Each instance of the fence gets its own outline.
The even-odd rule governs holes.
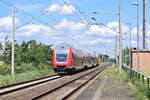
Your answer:
[[[148,89],[150,89],[150,85],[149,84],[150,80],[150,76],[145,75],[142,73],[134,70],[125,66],[122,66],[122,70],[126,71],[124,72],[129,72],[131,80],[132,78],[136,78],[140,80],[141,79],[144,85],[146,83]]]

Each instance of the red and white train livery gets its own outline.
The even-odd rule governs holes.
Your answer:
[[[71,45],[67,44],[60,44],[54,49],[52,59],[52,64],[55,71],[56,72],[60,73],[69,72],[73,72],[77,70],[85,68],[90,67],[98,66],[98,57],[94,56],[93,56],[90,54],[74,48]]]

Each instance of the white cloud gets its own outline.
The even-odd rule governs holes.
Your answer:
[[[38,24],[40,25],[34,24],[30,24],[32,25],[27,25],[22,27],[18,30],[16,34],[18,35],[16,36],[28,36],[41,35],[45,35],[50,32],[50,28],[48,26],[42,25]]]
[[[89,44],[92,45],[102,43],[111,43],[113,41],[109,39],[97,39],[89,41]]]
[[[95,25],[92,25],[88,31],[86,33],[90,35],[95,35],[108,36],[116,36],[114,35],[119,34],[115,32],[119,32],[119,26],[118,22],[111,22],[107,24],[107,27]],[[122,25],[123,31],[122,29],[123,33],[128,33],[129,29],[127,26]],[[110,30],[112,29],[115,30],[115,31]],[[109,28],[107,28],[108,26]],[[110,27],[111,29],[109,29]]]
[[[111,45],[114,44],[114,37],[107,37],[108,36],[114,36],[116,33],[106,28],[106,27],[94,25],[90,26],[88,30],[87,29],[86,25],[79,22],[71,21],[66,19],[62,19],[61,21],[56,24],[52,26],[49,26],[41,24],[32,24],[21,27],[20,29],[16,31],[16,37],[18,41],[21,40],[35,39],[41,42],[46,43],[54,43],[54,44],[62,42],[62,41],[65,42],[75,45],[76,48],[82,49],[82,46],[85,50],[88,48],[89,52],[91,47],[93,52],[95,50],[97,50],[92,48],[97,48],[100,51],[99,47],[100,48],[102,49],[102,47],[110,48],[109,52],[111,50],[115,47]],[[12,20],[11,17],[7,16],[9,17],[0,18],[0,38],[1,40],[4,39],[6,33],[10,35],[11,35],[10,33],[12,28],[11,27]],[[116,22],[111,22],[106,25],[112,28],[117,30],[118,28],[118,23]],[[133,45],[136,47],[136,28],[133,28],[132,31],[134,31],[134,34],[132,34]],[[124,26],[123,27],[124,32],[128,32],[128,27]],[[16,20],[17,25],[21,23],[17,17]],[[107,36],[106,37],[102,37],[105,36]],[[6,31],[8,32],[5,32]]]
[[[57,30],[61,30],[68,29],[70,28],[70,25],[71,27],[74,23],[70,21],[68,21],[65,19],[64,19],[59,23],[57,24],[53,27]]]
[[[62,7],[60,11],[60,14],[65,15],[71,15],[75,12],[75,8],[73,6],[69,5],[66,5],[62,6]]]
[[[75,12],[75,8],[71,5],[65,5],[61,6],[57,4],[53,4],[45,10],[45,13],[50,13],[48,14],[57,13],[63,15],[71,15]]]
[[[74,24],[73,29],[76,30],[80,30],[85,28],[86,26],[86,25],[79,22],[79,23]]]
[[[118,33],[119,31],[119,23],[117,22],[111,22],[107,24],[107,26],[117,31]],[[123,24],[122,25],[122,32],[124,33],[128,33],[129,32],[129,28]]]
[[[116,30],[117,28],[118,30],[119,24],[118,22],[111,22],[107,24],[108,27],[112,27],[111,28]]]
[[[105,27],[101,27],[97,25],[92,25],[88,31],[87,30],[86,34],[91,35],[95,35],[108,36],[114,36],[116,33],[110,30]]]
[[[60,38],[63,39],[60,37],[64,37],[66,35],[68,36],[78,32],[86,27],[85,26],[85,25],[79,22],[76,23],[76,22],[71,21],[64,19],[63,20],[52,27],[46,26],[48,25],[36,24],[32,24],[24,26],[20,28],[18,28],[20,29],[16,31],[16,36],[19,37],[31,37],[35,36],[36,38],[36,36],[47,37],[45,38],[49,37],[54,38],[52,37],[56,38],[54,39],[59,38],[57,37],[58,35],[60,40]]]
[[[60,6],[56,4],[52,4],[50,7],[45,10],[45,12],[51,14],[52,13],[56,13],[60,11],[61,7]]]
[[[11,31],[12,27],[12,18],[9,16],[1,18],[0,19],[0,31],[4,30],[7,31]],[[17,17],[16,20],[16,24],[19,24],[19,21]]]
[[[72,30],[70,31],[81,30],[83,29],[87,26],[85,24],[79,23],[81,22],[75,23],[75,22],[64,19],[59,23],[57,24],[53,27],[57,30]]]

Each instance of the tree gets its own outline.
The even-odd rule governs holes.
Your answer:
[[[7,37],[6,35],[3,48],[3,52],[2,57],[3,55],[3,60],[6,64],[10,64],[11,62],[11,43],[8,39],[8,35]]]
[[[15,64],[17,65],[21,65],[22,63],[31,64],[31,63],[35,65],[37,65],[41,63],[42,63],[46,64],[49,60],[50,62],[52,57],[51,54],[52,56],[52,50],[51,46],[53,45],[46,45],[41,43],[37,43],[36,40],[31,40],[27,42],[23,41],[22,44],[17,44],[16,42],[15,47]],[[11,43],[8,39],[7,37],[5,40],[5,46],[3,54],[3,60],[6,64],[10,64],[11,62]]]
[[[2,51],[3,47],[1,41],[0,43],[0,62],[2,59]]]
[[[124,48],[123,51],[123,59],[125,64],[128,65],[130,64],[130,53],[131,49],[129,48]]]
[[[1,41],[0,44],[0,52],[3,48],[2,42]]]

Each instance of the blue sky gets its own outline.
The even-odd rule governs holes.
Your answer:
[[[90,14],[82,14],[78,11],[94,12],[93,11],[99,12],[110,13],[118,13],[118,0],[104,0],[1,0],[6,1],[10,4],[14,3],[19,10],[16,11],[16,27],[23,25],[21,28],[16,31],[16,38],[19,43],[32,39],[36,39],[39,43],[40,42],[47,44],[52,44],[56,45],[62,42],[66,42],[72,44],[76,48],[82,49],[91,52],[101,53],[110,55],[112,57],[114,56],[115,38],[116,33],[115,33],[108,29],[103,26],[90,25],[86,23],[93,23],[95,22],[89,18],[94,17],[99,21],[116,30],[118,30],[118,20],[117,16],[112,15],[108,15],[96,14],[98,15]],[[142,24],[142,0],[122,0],[122,12],[123,32],[128,34],[129,28],[126,22],[131,22],[132,34],[132,45],[136,47],[136,7],[131,5],[132,2],[138,2],[140,5],[140,27]],[[0,1],[0,40],[2,43],[4,38],[7,34],[11,39],[11,11],[12,13],[11,7],[4,3]],[[147,16],[148,20],[148,25],[147,34],[148,32],[147,38],[150,34],[150,12]],[[32,16],[36,16],[43,15],[38,18],[34,18],[30,17],[26,14],[22,13],[21,10],[28,13]],[[128,36],[123,36],[126,41],[126,45],[128,45]],[[150,5],[148,6],[148,13],[150,10]],[[150,4],[150,1],[148,0],[148,4]],[[140,36],[141,40],[142,38],[141,34]],[[28,23],[24,25],[24,23]]]

